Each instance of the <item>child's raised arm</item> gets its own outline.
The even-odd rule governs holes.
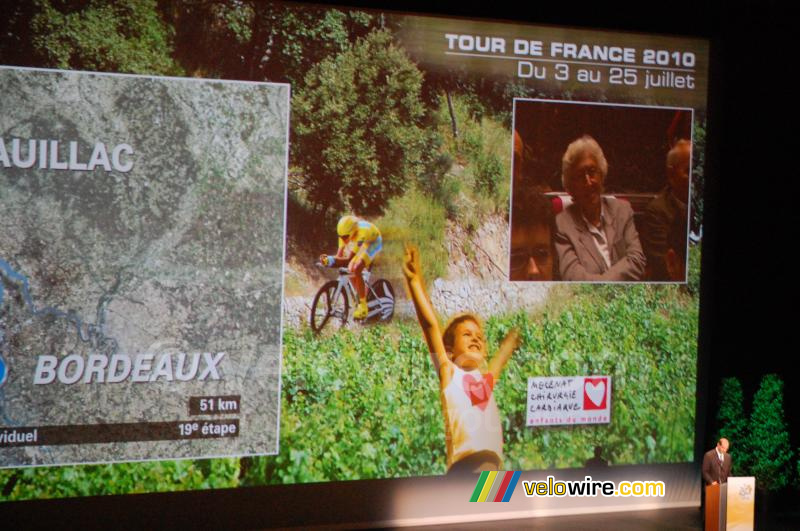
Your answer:
[[[506,364],[515,350],[517,349],[520,343],[519,334],[516,329],[512,329],[506,336],[502,342],[496,353],[489,363],[489,371],[492,375],[495,382],[498,381],[501,374]]]
[[[437,318],[429,298],[425,290],[422,276],[418,249],[406,243],[403,264],[403,270],[407,292],[414,304],[417,316],[438,375],[439,368],[448,360]]]

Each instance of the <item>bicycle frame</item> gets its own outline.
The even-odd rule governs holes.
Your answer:
[[[367,291],[372,294],[372,299],[367,301],[368,309],[367,320],[380,314],[387,314],[386,304],[391,305],[392,310],[387,313],[392,313],[393,309],[393,300],[383,300],[387,297],[378,297],[373,288],[369,283],[369,280],[371,275],[369,270],[363,269],[362,276]],[[344,288],[354,308],[356,307],[359,301],[358,295],[351,281],[353,275],[346,267],[339,267],[338,285],[334,295],[334,300],[338,297]]]
[[[338,267],[338,279],[326,282],[318,291],[313,300],[311,310],[310,325],[315,332],[319,332],[331,318],[340,321],[341,325],[345,325],[350,315],[350,307],[356,308],[360,301],[356,290],[352,282],[353,274],[345,267]],[[370,284],[371,273],[367,270],[361,272],[367,291],[367,305],[368,311],[362,323],[374,322],[378,321],[385,322],[390,321],[394,313],[394,290],[390,282],[385,279],[380,278]],[[321,263],[317,263],[317,267],[324,267]],[[341,306],[335,301],[342,301]]]

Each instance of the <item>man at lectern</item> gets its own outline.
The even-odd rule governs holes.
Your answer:
[[[729,446],[729,441],[724,438],[720,438],[715,448],[705,453],[702,465],[702,474],[706,485],[713,485],[726,483],[730,473],[732,463],[730,455],[727,453]]]

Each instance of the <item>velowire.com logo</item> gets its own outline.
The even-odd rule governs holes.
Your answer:
[[[483,471],[480,476],[469,502],[508,502],[511,498],[520,477],[521,472],[517,471]]]

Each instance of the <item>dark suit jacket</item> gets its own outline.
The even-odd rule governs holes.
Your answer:
[[[572,204],[556,217],[556,225],[555,246],[558,256],[561,279],[568,281],[630,281],[642,279],[645,265],[645,258],[634,222],[632,209],[628,203],[612,198],[602,197],[605,222],[605,233],[612,265],[608,268],[594,242],[594,236],[590,233],[577,204]]]
[[[671,189],[667,187],[660,192],[648,205],[643,213],[640,237],[650,271],[650,280],[663,281],[670,280],[667,271],[664,258],[669,246],[668,237],[671,227],[685,222],[687,217],[687,205],[680,202],[672,195]]]
[[[702,473],[705,483],[708,485],[715,481],[719,483],[726,483],[730,474],[732,463],[731,456],[727,453],[724,454],[724,459],[721,464],[717,456],[716,447],[704,454],[702,466]]]

